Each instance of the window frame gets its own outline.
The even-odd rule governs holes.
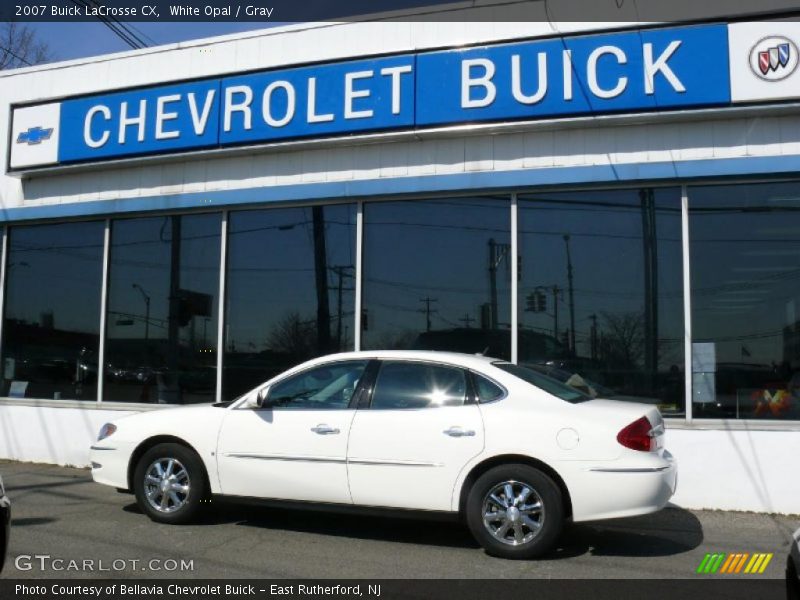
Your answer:
[[[0,405],[41,406],[50,406],[58,408],[99,408],[102,401],[105,339],[105,304],[107,293],[107,271],[109,219],[102,216],[88,215],[82,218],[61,220],[51,219],[8,221],[2,225],[2,240],[0,240],[0,360],[4,361],[6,357],[8,328],[5,323],[8,311],[8,297],[10,277],[9,261],[12,250],[12,231],[29,228],[43,228],[55,226],[88,225],[96,224],[101,226],[102,251],[100,257],[100,272],[98,306],[98,322],[97,371],[94,397],[78,398],[46,398],[35,395],[18,398],[7,396],[0,396]]]
[[[368,392],[368,396],[364,401],[364,405],[359,404],[358,409],[381,411],[416,411],[427,410],[431,408],[457,408],[464,407],[478,403],[469,369],[463,366],[441,361],[430,360],[417,358],[389,357],[375,361],[377,365],[374,372],[374,377]],[[386,363],[408,363],[447,368],[453,369],[462,373],[464,377],[465,385],[465,394],[464,401],[461,405],[455,406],[430,406],[410,408],[374,408],[373,403],[374,394],[377,384],[380,372]]]
[[[347,406],[342,408],[335,408],[325,409],[309,407],[290,408],[277,406],[252,406],[242,405],[236,400],[237,408],[261,411],[272,410],[303,411],[352,410],[357,408],[359,398],[366,384],[366,380],[370,372],[370,368],[375,361],[369,358],[364,358],[346,358],[315,364],[302,369],[281,374],[278,379],[272,380],[266,384],[257,387],[254,391],[244,394],[245,399],[253,393],[258,394],[266,392],[265,399],[269,399],[270,392],[274,386],[285,382],[292,378],[303,375],[320,368],[330,368],[343,363],[366,363],[358,384]]]
[[[473,394],[474,403],[481,405],[488,404],[492,404],[506,399],[509,395],[506,387],[493,378],[483,373],[469,369],[468,372]],[[479,394],[477,378],[481,377],[486,380],[498,388],[502,392],[500,396],[490,400],[482,401]]]

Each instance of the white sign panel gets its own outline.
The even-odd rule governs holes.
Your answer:
[[[47,104],[20,108],[14,110],[13,114],[10,161],[10,167],[13,169],[54,164],[58,162],[60,103]]]
[[[738,23],[729,25],[729,61],[732,103],[797,98],[800,93],[800,22],[774,21],[776,22]]]
[[[697,342],[692,344],[692,369],[693,373],[707,373],[716,371],[716,352],[715,343],[706,342],[702,343]]]

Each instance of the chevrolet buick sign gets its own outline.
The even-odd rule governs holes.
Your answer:
[[[14,109],[12,139],[30,141],[11,145],[10,167],[14,169],[174,153],[291,140],[462,124],[722,106],[732,103],[732,77],[740,77],[739,63],[733,64],[734,49],[729,42],[729,32],[740,25],[713,24],[534,40],[280,69],[94,95]],[[789,45],[789,55],[782,54],[782,42],[776,38],[777,66],[773,66],[771,46],[765,49],[773,72],[796,65],[796,47]]]

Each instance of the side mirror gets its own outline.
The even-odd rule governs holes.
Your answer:
[[[258,390],[256,397],[256,406],[260,408],[267,406],[268,388],[265,387]]]

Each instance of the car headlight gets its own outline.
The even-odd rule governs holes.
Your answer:
[[[100,441],[112,435],[117,429],[115,425],[111,423],[105,423],[102,427],[98,435],[97,441]]]

